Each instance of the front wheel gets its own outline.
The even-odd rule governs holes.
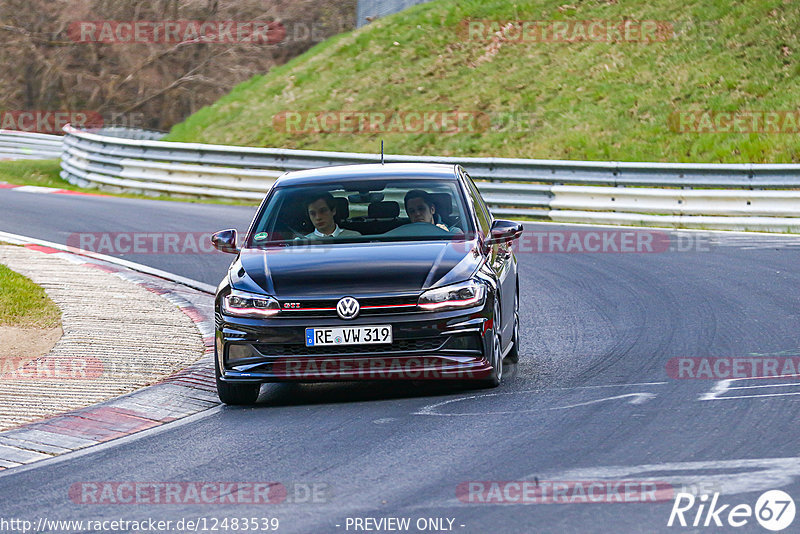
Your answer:
[[[221,374],[216,356],[215,357],[215,369],[216,385],[218,396],[221,402],[228,405],[250,405],[255,403],[259,395],[261,383],[251,384],[247,383],[243,384],[234,384],[225,382],[221,380]]]
[[[513,332],[512,347],[506,357],[511,363],[518,363],[520,355],[519,351],[520,345],[520,328],[519,305],[519,287],[517,287],[515,298],[514,323]]]
[[[500,326],[499,322],[500,318],[499,309],[495,304],[494,312],[493,325],[490,333],[491,339],[490,354],[489,361],[492,367],[489,376],[480,381],[481,386],[489,388],[497,387],[501,383],[503,371],[503,364],[502,347],[500,333]]]

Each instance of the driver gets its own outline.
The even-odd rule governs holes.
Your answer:
[[[427,223],[432,224],[446,231],[451,231],[444,223],[436,223],[434,217],[436,210],[436,206],[430,194],[422,190],[415,189],[407,192],[404,198],[404,205],[411,223]]]
[[[321,192],[308,198],[305,203],[306,209],[309,217],[316,230],[304,236],[307,239],[315,239],[335,237],[359,237],[362,235],[355,231],[340,228],[335,221],[336,213],[336,206],[334,198],[329,192]]]

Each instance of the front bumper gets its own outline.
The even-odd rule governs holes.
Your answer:
[[[490,336],[485,335],[491,324],[491,306],[441,312],[405,313],[401,315],[368,316],[346,321],[338,318],[291,318],[245,319],[221,314],[218,308],[216,316],[216,357],[221,380],[232,383],[277,382],[307,382],[361,380],[469,380],[485,378],[493,370],[485,355],[489,353]],[[393,343],[385,345],[353,345],[318,347],[305,347],[305,329],[311,327],[332,327],[392,324]]]

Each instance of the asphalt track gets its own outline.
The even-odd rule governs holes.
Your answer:
[[[278,517],[281,532],[354,532],[352,518],[408,517],[412,526],[419,518],[452,518],[455,532],[628,532],[713,531],[766,532],[752,516],[742,528],[667,527],[673,500],[655,503],[491,504],[460,501],[456,489],[468,481],[587,481],[662,480],[677,488],[720,491],[719,504],[754,504],[764,490],[780,489],[800,499],[799,412],[800,381],[673,379],[666,370],[670,358],[800,354],[800,247],[797,239],[780,236],[696,237],[693,250],[652,253],[520,253],[522,352],[520,365],[508,365],[503,385],[495,390],[472,390],[448,384],[387,384],[265,385],[257,407],[216,409],[192,421],[24,469],[0,474],[0,518],[80,520]],[[0,191],[0,230],[63,243],[74,232],[175,232],[246,228],[254,208]],[[280,482],[292,489],[317,484],[319,502],[288,501],[270,505],[126,504],[75,504],[68,493],[73,484],[92,481],[189,482],[211,481]],[[213,254],[141,255],[124,257],[214,285],[219,281],[231,256]],[[568,231],[584,228],[551,225],[534,229]],[[786,532],[797,531],[799,517]],[[697,505],[685,517],[693,521]]]

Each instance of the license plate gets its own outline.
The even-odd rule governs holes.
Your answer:
[[[391,325],[373,326],[336,327],[328,328],[308,328],[305,330],[306,338],[306,346],[358,345],[373,344],[385,344],[392,343],[392,329]]]

